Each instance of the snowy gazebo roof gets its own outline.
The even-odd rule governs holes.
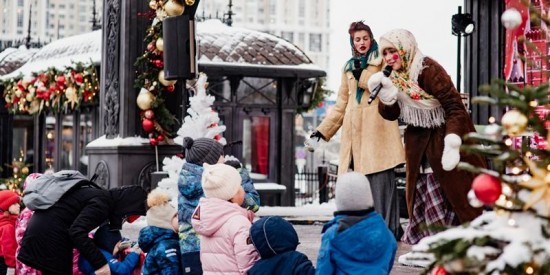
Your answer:
[[[197,23],[197,30],[198,60],[199,66],[207,67],[209,71],[218,70],[225,74],[238,74],[252,76],[266,76],[271,77],[275,76],[292,77],[315,77],[327,75],[318,66],[314,65],[304,52],[295,45],[279,37],[266,33],[238,27],[230,27],[215,19]]]
[[[18,69],[6,75],[0,77],[0,79],[7,79],[19,76],[21,74],[25,76],[29,76],[34,72],[42,71],[50,67],[54,67],[59,69],[63,69],[67,66],[73,65],[73,63],[80,62],[87,64],[99,64],[101,59],[102,34],[101,30],[73,36],[57,40],[45,46],[35,53],[27,63]]]
[[[39,49],[28,49],[24,46],[20,46],[19,48],[8,48],[1,52],[0,53],[0,76],[8,74],[19,68],[27,62]]]

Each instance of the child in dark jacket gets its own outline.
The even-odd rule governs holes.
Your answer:
[[[15,268],[16,262],[15,260],[17,244],[15,236],[15,226],[17,218],[20,212],[20,196],[16,193],[10,190],[2,190],[0,193],[0,275],[6,275],[8,268]]]
[[[93,241],[97,246],[107,261],[111,274],[116,275],[130,275],[134,269],[138,264],[141,251],[138,247],[134,247],[132,252],[131,252],[125,257],[123,261],[119,261],[118,258],[119,252],[121,252],[120,245],[122,241],[122,236],[119,230],[111,230],[108,224],[101,225],[93,235]],[[85,258],[81,256],[79,259],[79,268],[82,273],[86,275],[91,275],[95,274],[95,270]]]
[[[278,216],[271,216],[269,217],[264,217],[253,223],[250,232],[251,241],[259,253],[261,257],[248,272],[249,275],[273,275],[282,274],[311,275],[315,274],[315,269],[306,255],[300,252],[296,251],[299,241],[297,233],[290,223]]]
[[[338,177],[335,194],[336,208],[335,217],[324,226],[322,239],[317,266],[317,274],[327,275],[334,274],[389,274],[392,268],[397,248],[397,244],[394,236],[389,230],[382,217],[374,211],[372,195],[369,182],[365,175],[355,172],[349,172]]]
[[[155,189],[148,195],[147,202],[149,209],[146,216],[148,226],[140,230],[138,241],[139,245],[147,254],[142,271],[142,275],[155,274],[161,274],[172,275],[183,274],[182,267],[180,259],[181,255],[179,246],[177,210],[169,203],[170,197],[167,193],[159,189]]]

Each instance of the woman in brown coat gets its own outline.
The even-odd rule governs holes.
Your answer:
[[[399,221],[399,209],[394,171],[394,167],[405,162],[404,151],[397,121],[389,121],[382,118],[377,109],[378,99],[368,105],[368,99],[370,92],[367,87],[367,82],[371,75],[381,70],[381,60],[378,53],[378,47],[369,26],[360,21],[351,23],[349,30],[353,56],[345,65],[335,107],[326,116],[311,137],[318,137],[328,141],[342,128],[340,149],[338,175],[342,175],[350,169],[366,175],[369,180],[374,199],[374,209],[383,216],[387,225],[394,234],[398,238],[402,231]]]
[[[459,149],[464,135],[475,130],[469,115],[463,104],[460,96],[447,73],[442,66],[432,59],[423,55],[418,48],[414,37],[408,30],[397,29],[380,36],[380,51],[385,63],[392,66],[393,72],[388,78],[379,73],[372,76],[368,83],[369,87],[374,87],[382,83],[383,87],[380,91],[379,98],[382,103],[379,107],[380,114],[386,119],[395,120],[399,118],[407,124],[404,137],[406,157],[406,192],[407,204],[410,220],[403,239],[406,243],[415,244],[422,238],[433,233],[420,228],[420,224],[435,225],[455,225],[472,220],[482,212],[482,208],[473,208],[468,202],[467,197],[474,175],[455,168],[460,160],[479,166],[485,166],[485,161],[479,156],[460,154]]]

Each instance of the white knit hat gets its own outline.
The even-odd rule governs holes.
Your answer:
[[[224,200],[229,200],[235,196],[241,187],[241,183],[242,179],[238,171],[234,167],[224,164],[218,164],[210,165],[206,163],[203,165],[204,171],[202,175],[202,186],[206,197],[212,197]]]
[[[364,210],[373,207],[373,199],[369,182],[365,175],[357,172],[349,172],[338,176],[336,184],[335,199],[337,211],[347,211]]]
[[[150,226],[154,226],[167,229],[174,230],[172,223],[173,218],[177,215],[177,210],[169,203],[170,197],[167,193],[159,189],[155,189],[148,195],[147,200],[147,204],[149,208],[146,215],[147,224]]]

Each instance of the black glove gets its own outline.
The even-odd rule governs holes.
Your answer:
[[[314,138],[317,137],[318,142],[320,138],[321,139],[325,140],[324,136],[318,131],[316,129],[310,136],[310,138]]]
[[[356,80],[359,81],[361,74],[363,70],[364,69],[360,69],[361,68],[357,69],[353,69],[352,72],[353,75]]]

